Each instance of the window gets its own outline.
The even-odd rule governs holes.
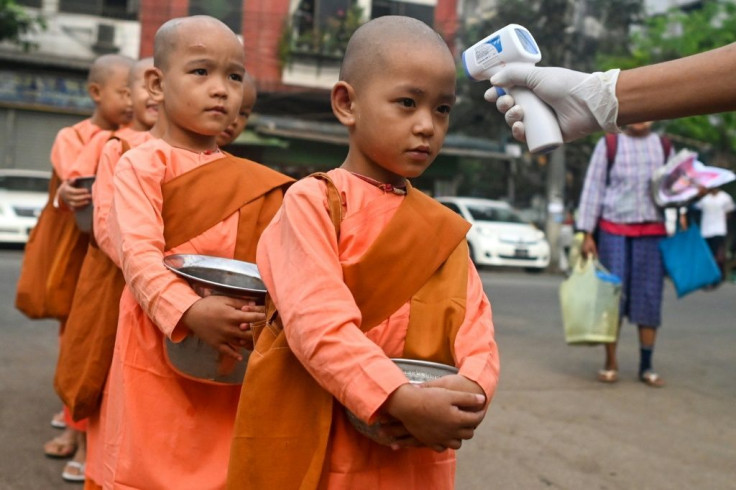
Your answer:
[[[355,0],[301,0],[297,5],[292,15],[289,29],[285,30],[279,50],[282,62],[288,63],[290,59],[303,55],[321,60],[339,61],[344,53],[345,48],[350,37],[363,21],[362,9]]]
[[[371,18],[375,18],[387,15],[400,15],[412,17],[422,21],[430,26],[434,26],[434,6],[430,5],[396,0],[374,0],[373,2]]]
[[[449,209],[462,216],[462,213],[460,209],[456,204],[448,202],[442,202],[443,205]]]
[[[60,12],[85,14],[119,19],[132,20],[137,19],[138,15],[139,0],[59,0],[59,8]]]
[[[515,211],[510,208],[481,205],[468,205],[467,208],[473,219],[477,221],[487,221],[513,223],[526,223]]]
[[[242,30],[243,17],[242,10],[242,0],[189,0],[189,15],[208,15],[219,19],[237,34],[241,34]]]
[[[35,192],[44,193],[48,192],[50,178],[26,176],[22,175],[0,175],[0,189],[11,191],[24,192]]]
[[[42,0],[16,0],[16,3],[23,6],[35,8],[41,8],[43,3]]]

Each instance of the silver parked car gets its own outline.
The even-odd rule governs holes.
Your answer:
[[[437,197],[438,201],[461,216],[472,224],[467,236],[471,257],[475,265],[508,266],[520,267],[537,271],[547,267],[550,260],[550,248],[543,231],[523,219],[508,203],[494,200],[464,197]]]
[[[26,243],[30,232],[36,224],[39,216],[48,199],[48,189],[51,176],[50,172],[34,170],[14,169],[0,169],[0,243]]]

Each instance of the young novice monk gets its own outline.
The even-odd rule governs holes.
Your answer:
[[[228,455],[240,385],[220,385],[183,377],[169,365],[164,353],[166,337],[177,343],[192,334],[225,355],[241,356],[233,347],[246,346],[251,339],[247,324],[264,319],[263,308],[223,296],[199,297],[186,282],[164,267],[163,256],[176,253],[202,254],[254,262],[257,239],[278,208],[289,178],[255,163],[231,157],[217,150],[216,137],[236,116],[243,98],[244,50],[236,35],[223,23],[206,15],[170,20],[159,29],[154,40],[154,68],[146,72],[147,87],[160,105],[159,118],[165,122],[161,139],[152,140],[125,153],[115,167],[114,194],[109,220],[111,239],[118,251],[126,283],[120,302],[120,313],[112,363],[104,394],[103,488],[216,490],[225,486]]]
[[[246,73],[243,82],[243,100],[240,109],[236,118],[225,130],[218,134],[216,139],[217,145],[221,148],[230,144],[240,135],[247,125],[250,116],[253,110],[257,96],[257,92],[255,82],[251,76]]]
[[[349,151],[342,167],[328,173],[342,197],[342,212],[328,209],[327,187],[320,179],[308,178],[297,183],[287,192],[282,208],[263,234],[258,246],[257,263],[284,328],[273,321],[260,332],[244,381],[229,468],[229,488],[445,489],[454,487],[455,449],[472,437],[495,391],[500,366],[489,305],[478,275],[469,258],[465,235],[470,225],[407,183],[407,178],[420,176],[441,150],[455,96],[455,64],[447,46],[434,31],[418,20],[388,15],[360,26],[349,42],[338,82],[332,90],[333,112],[349,130]],[[411,358],[455,365],[460,372],[416,388],[389,358]],[[359,433],[347,420],[343,405],[365,422],[389,421],[382,434],[395,440],[384,446]]]
[[[111,245],[107,224],[113,191],[112,177],[114,168],[123,152],[154,137],[150,131],[156,121],[158,109],[145,87],[144,72],[153,65],[152,57],[136,62],[131,71],[129,81],[134,118],[130,125],[117,131],[109,137],[102,148],[93,189],[94,219],[94,238],[90,243],[83,263],[61,346],[55,378],[55,387],[76,421],[89,417],[86,434],[87,457],[85,466],[80,469],[80,480],[86,476],[87,488],[99,488],[102,474],[101,419],[100,402],[112,355],[118,317],[118,306],[124,283],[116,251]]]
[[[48,203],[31,235],[27,244],[17,289],[16,306],[32,318],[54,317],[62,321],[59,334],[63,334],[65,320],[68,314],[80,267],[86,250],[87,235],[80,233],[76,227],[73,210],[88,203],[90,196],[88,190],[74,188],[72,184],[78,156],[97,134],[109,132],[130,121],[130,102],[127,92],[128,74],[132,59],[117,55],[105,55],[96,59],[90,68],[87,89],[95,105],[92,116],[58,133],[51,151],[53,171]],[[65,415],[65,432],[44,445],[45,455],[52,457],[69,457],[77,454],[77,449],[83,442],[83,425],[74,425],[67,411]],[[75,465],[85,461],[82,450],[75,457]],[[65,469],[65,473],[76,470],[72,465]]]

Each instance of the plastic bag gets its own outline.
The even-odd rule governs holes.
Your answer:
[[[559,291],[565,337],[567,344],[591,344],[615,342],[617,338],[619,319],[619,309],[621,293],[621,279],[607,271],[596,259],[587,260],[579,259],[574,267],[571,276],[561,284]]]
[[[710,250],[697,225],[693,223],[685,230],[680,229],[672,236],[661,241],[659,246],[665,268],[675,287],[679,299],[690,293],[709,285],[721,282],[721,272]]]

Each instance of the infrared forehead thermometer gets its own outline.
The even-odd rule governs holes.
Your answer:
[[[541,60],[541,53],[532,36],[526,28],[516,24],[510,24],[490,35],[464,51],[462,59],[467,75],[472,79],[480,81],[489,79],[509,63],[526,63],[535,64]],[[507,91],[514,97],[516,103],[523,107],[524,113],[523,121],[529,150],[534,153],[546,153],[559,147],[563,141],[557,119],[551,108],[544,103],[531,91],[524,87],[513,87]]]

